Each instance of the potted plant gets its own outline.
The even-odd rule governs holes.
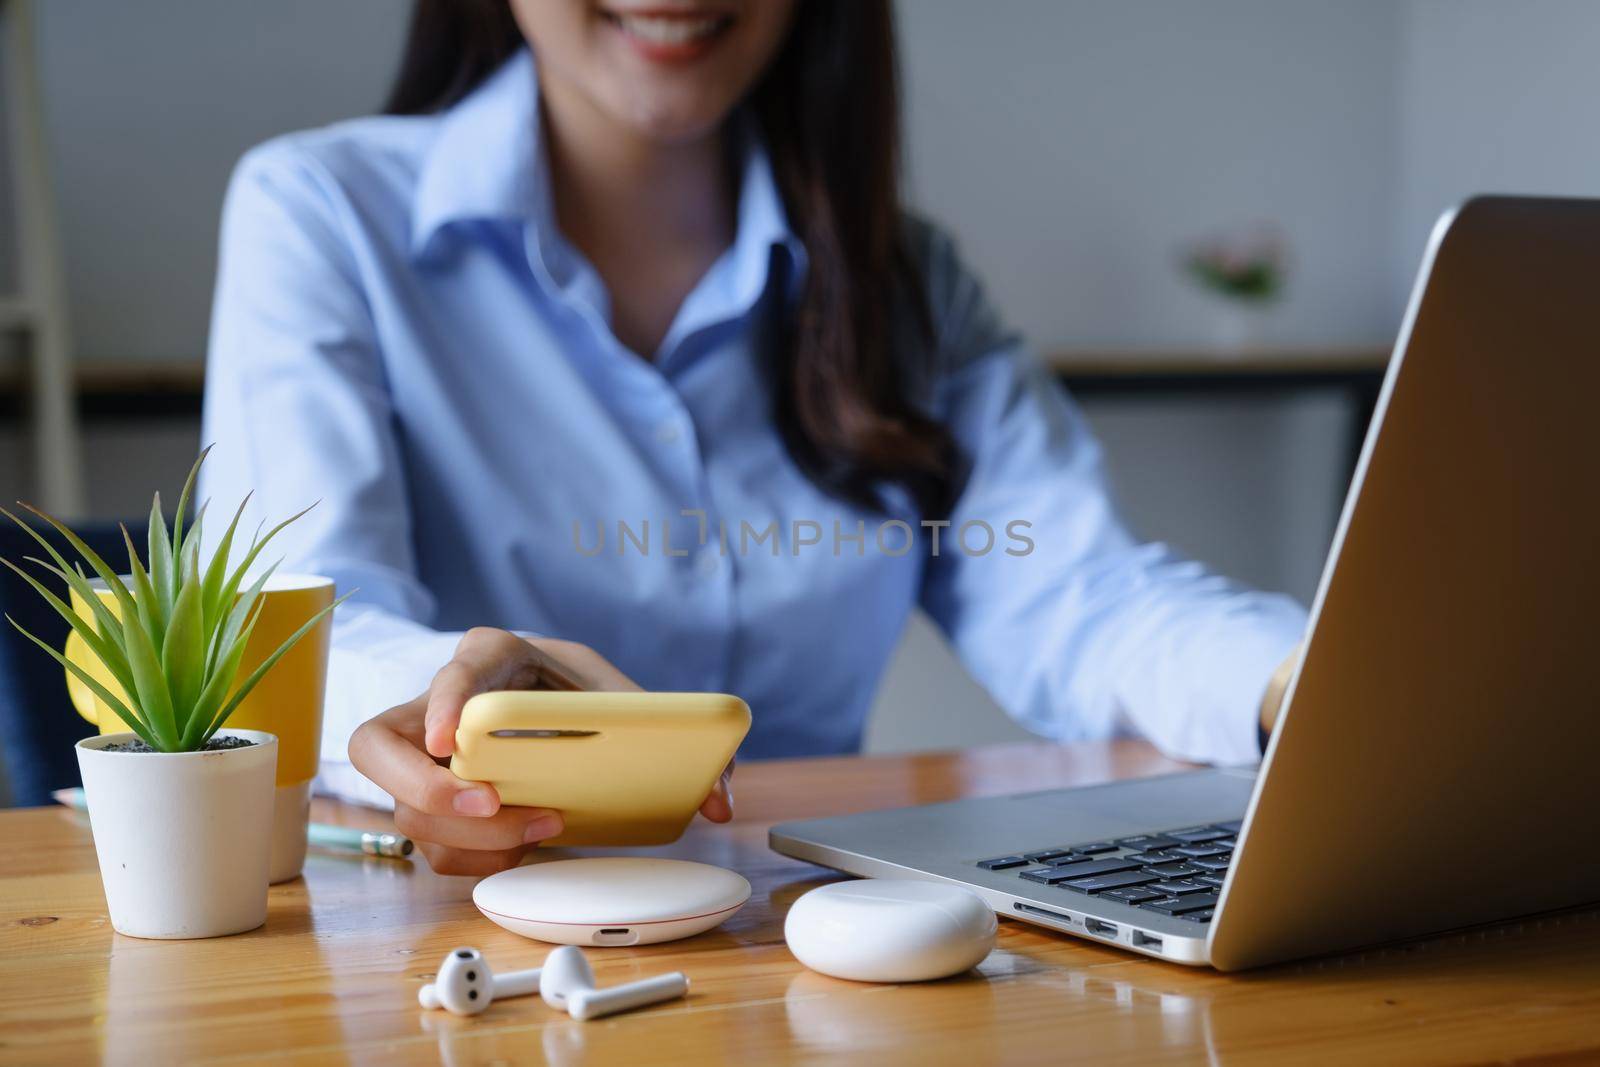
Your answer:
[[[1214,327],[1217,342],[1223,351],[1236,354],[1260,343],[1267,313],[1281,296],[1285,280],[1287,258],[1284,240],[1274,228],[1265,228],[1260,231],[1210,239],[1191,248],[1183,258],[1183,268],[1198,284],[1219,298],[1216,307],[1218,314]]]
[[[227,567],[244,502],[204,566],[200,554],[205,507],[186,531],[182,522],[204,451],[188,475],[170,534],[156,493],[149,521],[147,571],[125,526],[129,574],[122,577],[63,523],[37,508],[22,506],[59,532],[99,579],[95,583],[18,514],[0,510],[37,540],[48,558],[27,560],[68,585],[90,608],[91,619],[84,618],[37,577],[10,560],[0,560],[28,583],[67,621],[122,690],[120,696],[53,647],[8,620],[99,697],[131,731],[85,739],[76,746],[111,923],[120,933],[147,938],[195,938],[237,933],[263,925],[266,907],[278,740],[271,733],[222,729],[232,712],[276,662],[339,601],[320,612],[286,640],[242,681],[237,678],[244,649],[259,615],[258,598],[275,564],[246,585],[245,577],[267,543],[299,514],[251,540],[236,568]]]

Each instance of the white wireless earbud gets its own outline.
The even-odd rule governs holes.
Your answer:
[[[583,1021],[687,995],[689,980],[680,972],[673,972],[603,990],[595,989],[593,971],[581,950],[575,946],[562,946],[553,950],[546,959],[538,984],[540,995],[550,1007],[566,1011],[574,1018]]]
[[[457,1015],[472,1015],[484,1011],[493,1000],[533,994],[540,991],[541,969],[536,968],[495,976],[480,952],[476,948],[462,947],[453,951],[439,966],[434,982],[421,988],[417,997],[424,1008],[443,1008]]]

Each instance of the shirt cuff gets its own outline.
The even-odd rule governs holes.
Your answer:
[[[1236,628],[1222,647],[1216,648],[1208,659],[1203,682],[1205,704],[1214,716],[1215,732],[1208,740],[1209,761],[1221,764],[1246,764],[1260,762],[1266,739],[1260,720],[1261,704],[1274,673],[1305,635],[1305,614],[1299,607],[1283,597],[1284,605],[1261,616],[1253,626]]]
[[[336,618],[329,661],[320,766],[314,792],[385,809],[392,809],[392,798],[353,768],[347,754],[349,740],[355,729],[370,718],[426,692],[436,672],[451,659],[462,633],[437,631],[379,608],[363,607]]]

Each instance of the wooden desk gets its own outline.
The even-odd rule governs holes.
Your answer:
[[[259,932],[211,941],[149,942],[115,936],[108,925],[84,816],[42,808],[0,815],[0,1062],[10,1064],[271,1062],[753,1064],[816,1061],[872,1063],[1459,1063],[1518,1059],[1570,1063],[1600,1060],[1600,913],[1571,914],[1391,949],[1231,976],[1159,963],[1007,921],[997,949],[974,975],[920,986],[869,986],[830,979],[802,970],[782,945],[785,906],[830,874],[768,852],[764,830],[774,820],[1160,772],[1174,767],[1138,743],[1065,747],[1020,744],[949,755],[777,762],[741,767],[736,785],[740,819],[726,829],[699,824],[670,853],[737,868],[756,885],[751,905],[718,931],[674,945],[590,951],[602,984],[681,967],[694,982],[690,999],[588,1024],[575,1023],[528,999],[506,1001],[469,1020],[417,1009],[415,993],[449,948],[476,944],[503,970],[537,965],[546,949],[482,921],[470,905],[470,880],[437,877],[421,865],[314,853],[303,881],[272,889],[269,920]],[[370,812],[327,805],[319,817],[381,826]]]

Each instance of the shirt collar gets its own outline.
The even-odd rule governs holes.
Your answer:
[[[790,227],[768,153],[753,117],[740,114],[733,124],[739,172],[734,241],[713,266],[682,312],[680,326],[693,329],[723,315],[748,309],[763,295],[771,279],[774,249],[782,248],[789,257],[784,279],[787,299],[796,298],[808,263],[804,248]]]
[[[521,220],[533,228],[537,245],[546,250],[560,244],[548,184],[548,160],[541,134],[538,81],[532,54],[525,48],[518,51],[476,89],[443,114],[440,127],[423,163],[413,202],[411,248],[414,255],[422,254],[437,233],[452,222],[476,219]],[[727,288],[722,295],[752,304],[766,284],[773,246],[786,248],[790,259],[787,282],[791,299],[797,292],[806,268],[806,255],[788,220],[765,147],[751,117],[743,116],[736,122],[742,156],[735,242],[725,255]]]
[[[475,219],[535,219],[548,214],[547,191],[538,179],[543,170],[536,76],[530,54],[525,48],[516,53],[478,87],[442,115],[439,130],[424,159],[413,200],[411,246],[414,255],[422,253],[439,230],[453,222]]]

